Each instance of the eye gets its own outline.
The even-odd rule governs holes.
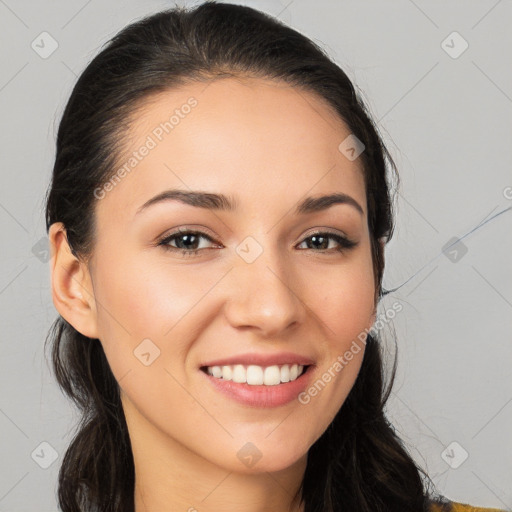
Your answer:
[[[213,242],[212,238],[204,233],[199,231],[185,230],[178,230],[158,242],[157,246],[162,246],[165,250],[174,251],[180,251],[183,256],[194,256],[203,248],[198,248],[199,239],[206,239]],[[174,241],[176,241],[177,247],[170,244]]]
[[[329,240],[333,240],[339,245],[333,249],[337,252],[342,252],[351,248],[357,245],[357,243],[338,233],[317,231],[303,240],[300,245],[307,243],[308,248],[315,247],[321,250],[313,252],[329,252]]]

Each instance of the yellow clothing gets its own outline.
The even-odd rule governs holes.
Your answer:
[[[503,510],[492,508],[488,508],[474,507],[468,504],[456,502],[449,501],[445,503],[431,503],[431,507],[428,512],[504,512]]]

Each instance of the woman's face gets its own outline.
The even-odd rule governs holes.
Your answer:
[[[125,143],[125,153],[119,161],[117,179],[97,191],[95,248],[89,269],[93,287],[95,327],[120,388],[130,433],[164,456],[179,452],[236,472],[278,471],[303,462],[309,448],[327,428],[352,388],[363,358],[364,344],[358,341],[359,351],[352,350],[350,360],[343,356],[374,321],[374,286],[364,182],[360,159],[347,158],[338,148],[351,132],[316,96],[280,83],[263,80],[226,78],[209,83],[197,83],[163,93],[147,101],[135,117]],[[185,198],[193,192],[224,196],[232,205],[218,199]],[[340,193],[342,202],[313,202],[310,198]],[[310,366],[300,378],[288,383],[299,363]],[[171,192],[182,191],[182,200]]]

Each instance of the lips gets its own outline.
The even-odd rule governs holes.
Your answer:
[[[304,391],[312,377],[315,361],[310,357],[290,352],[281,352],[277,353],[248,353],[235,355],[228,357],[205,361],[200,366],[200,372],[214,388],[225,396],[241,404],[253,407],[265,408],[282,406],[296,400],[299,394]]]
[[[239,383],[210,375],[206,372],[200,371],[201,378],[206,380],[212,387],[226,397],[242,405],[259,408],[270,408],[283,406],[297,400],[300,395],[308,386],[314,376],[314,367],[308,366],[303,373],[294,380],[274,385],[251,385],[247,383]]]

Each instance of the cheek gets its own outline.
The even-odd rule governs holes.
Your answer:
[[[325,333],[331,341],[333,346],[338,345],[339,349],[356,337],[363,331],[371,327],[375,307],[374,302],[375,287],[371,260],[367,261],[367,258],[362,258],[354,264],[343,266],[336,270],[327,272],[323,278],[314,280],[318,285],[317,292],[310,286],[310,302],[315,305],[315,312],[325,326]]]
[[[300,401],[304,404],[311,421],[317,421],[321,416],[323,421],[318,430],[318,436],[335,416],[354,384],[361,366],[364,355],[366,335],[374,321],[374,282],[371,259],[362,258],[353,264],[338,268],[315,282],[322,288],[309,288],[308,302],[317,317],[322,328],[323,357],[321,366],[317,370],[316,379]]]
[[[349,288],[341,282],[338,286],[332,286],[330,293],[317,302],[317,313],[326,326],[326,333],[330,339],[338,339],[343,340],[357,333],[367,327],[371,320],[374,307],[373,303],[374,293],[372,286],[363,286],[359,280],[353,287]]]
[[[136,258],[109,250],[98,252],[98,259],[101,263],[95,269],[95,293],[98,315],[98,328],[99,336],[114,374],[122,376],[130,368],[137,366],[134,354],[144,340],[150,340],[160,352],[158,364],[170,363],[174,366],[183,365],[187,347],[195,337],[194,330],[200,323],[195,318],[199,313],[203,322],[212,314],[212,304],[205,298],[219,277],[208,268],[182,269],[166,265],[164,260],[158,261],[140,256]]]

